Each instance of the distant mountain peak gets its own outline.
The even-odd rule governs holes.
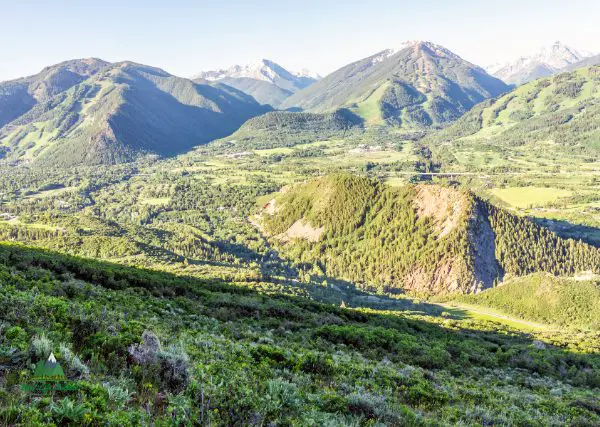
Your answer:
[[[573,63],[577,62],[586,57],[586,54],[562,43],[560,41],[556,41],[551,46],[543,47],[535,54],[528,58],[530,60],[538,60],[547,64],[557,69],[560,69]]]
[[[508,83],[519,84],[542,77],[546,77],[561,71],[571,65],[579,62],[586,58],[593,56],[594,54],[590,52],[578,50],[559,41],[553,43],[542,47],[535,52],[529,55],[519,57],[516,61],[502,64],[494,64],[486,67],[487,71],[492,74]]]
[[[198,74],[195,78],[200,78],[214,81],[226,78],[250,78],[270,82],[276,84],[277,79],[292,80],[300,78],[311,78],[317,81],[321,76],[304,68],[301,72],[296,72],[290,71],[273,61],[268,59],[262,58],[245,65],[234,65],[226,69],[222,69],[202,72]]]
[[[100,68],[110,65],[110,63],[101,59],[92,57],[87,58],[75,59],[65,61],[52,65],[44,67],[41,72],[36,75],[39,75],[53,70],[60,69],[66,69],[72,71],[76,71],[82,73],[88,74],[88,75],[92,74]]]
[[[437,44],[430,41],[422,40],[405,40],[398,46],[397,51],[408,48],[413,48],[417,49],[428,48],[432,50],[438,50],[451,53],[449,50],[442,46]]]
[[[194,79],[200,79],[212,81],[220,81],[241,91],[255,98],[259,103],[271,105],[277,107],[281,102],[292,94],[307,87],[321,78],[318,74],[305,69],[299,72],[290,71],[273,61],[262,58],[245,65],[235,65],[225,69],[201,72]]]
[[[295,108],[318,113],[330,112],[340,108],[346,108],[363,118],[367,126],[389,124],[412,130],[442,126],[460,116],[478,102],[505,92],[508,88],[504,83],[440,45],[427,41],[413,40],[400,43],[394,48],[389,48],[340,68],[307,88],[289,97],[279,106],[284,109]],[[455,84],[454,89],[450,89],[449,81]]]
[[[405,40],[395,47],[386,49],[372,56],[372,64],[375,64],[384,60],[406,49],[412,48],[416,50],[429,45],[434,46],[433,43],[428,42],[419,40]]]
[[[304,68],[297,72],[293,72],[297,77],[302,78],[308,78],[316,80],[319,80],[323,77],[318,73]]]
[[[455,59],[461,59],[459,56],[443,46],[430,41],[420,40],[405,40],[395,47],[386,49],[376,54],[372,58],[372,63],[374,64],[382,61],[394,55],[407,49],[412,49],[416,53],[426,51],[429,53],[439,57]]]

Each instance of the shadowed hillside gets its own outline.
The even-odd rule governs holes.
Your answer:
[[[0,143],[8,160],[32,161],[65,166],[81,164],[115,163],[133,160],[143,154],[172,155],[231,133],[249,118],[269,110],[245,94],[221,83],[197,83],[170,75],[162,70],[128,62],[124,62],[105,67],[89,78],[58,94],[44,99],[24,114],[0,129]]]

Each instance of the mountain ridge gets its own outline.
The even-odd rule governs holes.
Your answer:
[[[586,58],[576,63],[570,65],[563,70],[563,71],[568,72],[576,70],[576,69],[590,67],[588,66],[600,65],[600,55],[595,55]]]
[[[0,82],[0,128],[28,111],[39,103],[70,88],[96,73],[110,64],[106,61],[96,58],[85,58],[69,60],[43,68],[39,73],[21,78]]]
[[[388,49],[347,65],[332,73],[305,89],[292,95],[282,103],[281,108],[297,108],[312,112],[324,112],[341,108],[348,108],[365,119],[368,124],[389,124],[406,128],[416,128],[439,127],[459,117],[477,103],[505,92],[509,88],[504,83],[489,75],[481,68],[464,60],[446,48],[431,42],[413,41],[401,44],[399,50]]]
[[[0,147],[9,161],[40,161],[66,165],[83,164],[114,163],[132,160],[144,154],[171,155],[231,133],[250,117],[267,112],[268,108],[261,106],[251,97],[229,86],[217,83],[197,83],[174,76],[159,68],[124,61],[105,66],[97,72],[66,90],[46,99],[0,129]]]

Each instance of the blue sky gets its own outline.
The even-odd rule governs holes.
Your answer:
[[[471,61],[481,65],[511,59],[558,40],[577,48],[600,52],[600,2],[596,0],[506,0],[495,2],[483,0],[343,1],[314,0],[292,1],[203,1],[105,0],[101,1],[39,0],[0,0],[0,81],[35,73],[45,66],[68,59],[95,56],[111,61],[126,59],[163,68],[174,74],[188,77],[201,70],[224,67],[261,58],[269,58],[292,70],[308,68],[324,75],[352,61],[399,44],[402,40],[423,39],[439,43]]]

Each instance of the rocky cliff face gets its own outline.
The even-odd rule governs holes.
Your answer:
[[[471,292],[476,292],[480,290],[492,287],[495,281],[501,279],[503,275],[503,271],[496,258],[496,250],[495,235],[488,218],[488,212],[484,205],[478,200],[474,200],[472,216],[469,219],[469,240],[472,251],[472,256],[471,263],[473,275],[475,279],[475,287],[468,290]]]

